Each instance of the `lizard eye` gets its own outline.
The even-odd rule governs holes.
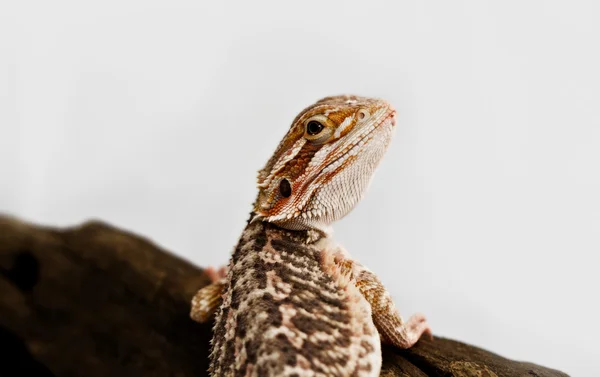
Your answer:
[[[306,126],[306,130],[307,134],[313,136],[319,134],[324,128],[324,126],[319,122],[314,120],[309,122]]]
[[[304,138],[309,142],[314,145],[319,145],[327,142],[332,135],[335,124],[326,116],[321,114],[317,114],[308,119],[304,123]]]

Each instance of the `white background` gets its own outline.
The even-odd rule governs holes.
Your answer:
[[[255,173],[266,161],[300,109],[323,96],[348,93],[387,98],[399,110],[398,131],[364,201],[336,227],[336,236],[356,258],[373,269],[390,289],[404,317],[418,311],[426,313],[436,334],[478,345],[505,356],[558,368],[574,376],[599,376],[600,310],[598,300],[600,256],[600,6],[595,1],[445,1],[343,2],[205,2],[188,1],[16,2],[0,4],[0,211],[38,223],[64,226],[96,218],[142,234],[168,249],[201,265],[224,265],[247,218],[255,193]]]

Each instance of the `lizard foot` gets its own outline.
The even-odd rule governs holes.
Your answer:
[[[431,328],[423,314],[415,314],[410,317],[408,321],[395,329],[395,333],[388,341],[393,345],[400,348],[405,349],[412,347],[422,336],[426,336],[429,340],[433,340]]]

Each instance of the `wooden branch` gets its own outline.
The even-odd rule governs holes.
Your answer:
[[[195,377],[207,375],[209,345],[211,326],[197,324],[189,318],[190,300],[196,290],[210,282],[201,269],[161,249],[145,239],[98,222],[89,222],[76,228],[56,229],[29,225],[12,218],[0,216],[0,350],[0,376],[146,376],[162,376]],[[475,347],[452,340],[437,337],[433,342],[422,340],[408,352],[384,347],[382,376],[478,376],[482,377],[505,376],[567,376],[561,372],[532,364],[512,361]]]

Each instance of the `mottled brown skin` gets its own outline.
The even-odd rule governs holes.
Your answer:
[[[215,321],[210,374],[218,376],[279,376],[291,375],[353,376],[370,375],[373,370],[380,370],[380,361],[375,356],[380,352],[379,339],[375,327],[366,320],[370,315],[369,306],[355,290],[348,289],[322,270],[322,250],[315,246],[306,231],[289,231],[272,224],[260,221],[249,224],[233,254],[229,268],[229,274],[223,296],[224,304]]]

